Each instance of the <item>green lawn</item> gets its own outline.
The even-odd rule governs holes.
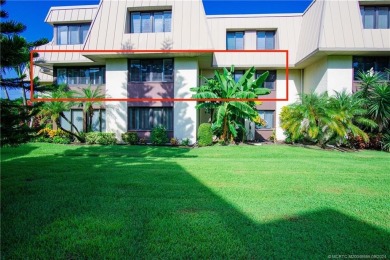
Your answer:
[[[234,258],[272,258],[305,259],[326,258],[330,255],[390,255],[390,153],[367,151],[345,153],[279,145],[211,147],[197,149],[137,146],[83,146],[40,144],[30,144],[15,148],[1,148],[1,258],[65,258],[69,259],[86,258]]]

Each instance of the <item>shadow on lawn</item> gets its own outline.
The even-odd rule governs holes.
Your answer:
[[[235,258],[325,258],[329,255],[380,255],[389,253],[390,237],[389,233],[331,209],[325,209],[301,215],[291,216],[269,223],[256,223],[207,188],[176,163],[168,158],[155,158],[149,155],[160,156],[167,155],[175,151],[183,158],[188,150],[173,150],[169,151],[138,149],[137,156],[114,156],[112,149],[97,147],[82,147],[43,159],[51,164],[41,166],[31,173],[25,173],[25,178],[40,172],[40,179],[13,184],[9,183],[2,184],[2,220],[1,224],[2,242],[2,256],[6,258],[103,258]],[[17,159],[5,164],[5,167],[23,167],[27,159],[33,162],[36,158],[24,158],[19,163]],[[119,147],[114,152],[125,154],[127,149]],[[88,154],[99,154],[102,158],[84,155]]]

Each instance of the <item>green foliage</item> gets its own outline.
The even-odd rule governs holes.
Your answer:
[[[390,127],[390,87],[389,82],[382,82],[381,74],[374,72],[376,73],[366,72],[368,73],[359,72],[358,80],[360,81],[359,91],[355,94],[360,98],[364,100],[364,106],[368,111],[369,117],[376,122],[377,126],[377,130],[381,133],[386,129]],[[375,129],[376,127],[371,127],[371,129]]]
[[[189,138],[185,138],[181,140],[181,145],[184,146],[190,146],[190,139]]]
[[[87,144],[93,144],[108,145],[112,145],[116,144],[117,141],[114,133],[93,132],[90,132],[85,134]]]
[[[212,129],[215,134],[219,134],[221,139],[228,141],[232,141],[238,134],[238,129],[245,129],[242,123],[245,119],[255,122],[259,121],[259,116],[255,106],[255,101],[259,95],[266,95],[270,93],[270,90],[262,87],[264,82],[268,76],[269,72],[266,72],[256,79],[254,77],[256,71],[254,67],[248,69],[240,79],[236,83],[233,76],[234,70],[234,65],[229,71],[224,67],[222,73],[216,70],[212,79],[205,79],[206,83],[198,88],[192,88],[191,91],[195,92],[192,98],[203,99],[228,99],[225,101],[212,101],[200,102],[197,106],[198,109],[204,108],[212,111],[211,114],[217,113],[214,119],[212,115],[213,122]],[[240,101],[240,99],[249,99],[252,101]]]
[[[122,133],[122,140],[127,143],[133,145],[138,144],[139,140],[138,134],[135,132],[128,132],[126,133]]]
[[[390,134],[385,134],[382,139],[382,149],[385,151],[390,152]]]
[[[101,91],[100,86],[94,87],[93,88],[90,84],[88,87],[84,88],[81,89],[81,93],[76,96],[79,98],[85,99],[88,101],[84,101],[79,104],[83,106],[83,111],[84,111],[87,118],[87,127],[86,132],[88,132],[92,131],[92,125],[94,112],[94,108],[92,108],[96,105],[100,105],[102,101],[97,101],[105,98],[105,95],[101,93]]]
[[[20,144],[25,143],[31,140],[36,132],[40,128],[35,128],[29,126],[31,118],[39,112],[39,106],[41,105],[25,106],[20,104],[16,101],[6,100],[1,99],[0,102],[0,114],[1,118],[0,125],[0,130],[1,134],[0,139],[0,145],[5,146],[9,145],[12,146],[16,146]]]
[[[52,138],[52,142],[58,144],[70,144],[71,142],[69,138],[59,136],[55,136]]]
[[[375,122],[367,118],[367,111],[363,105],[363,100],[354,95],[350,95],[345,92],[336,92],[334,97],[329,97],[327,93],[317,94],[303,94],[300,101],[283,108],[280,116],[281,122],[281,126],[286,132],[291,142],[308,141],[314,143],[318,143],[323,146],[329,143],[342,144],[346,142],[349,134],[355,137],[359,136],[367,143],[369,139],[368,136],[358,125],[376,126]]]
[[[207,123],[203,123],[199,125],[198,132],[197,141],[198,139],[198,144],[200,147],[204,146],[208,146],[212,145],[213,140],[212,139],[213,135],[212,131],[211,124]]]
[[[164,145],[169,142],[169,141],[165,127],[161,126],[157,126],[152,129],[151,136],[150,140],[153,145]]]

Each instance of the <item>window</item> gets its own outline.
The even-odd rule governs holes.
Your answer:
[[[275,127],[274,124],[274,115],[275,111],[271,110],[259,110],[258,112],[261,118],[266,121],[266,126],[256,126],[256,129],[271,129]]]
[[[95,67],[91,68],[79,67],[73,68],[57,68],[57,84],[70,84],[68,85],[77,84],[85,84],[90,85],[88,84],[94,85],[105,84],[105,67]]]
[[[94,109],[94,112],[92,120],[92,131],[103,132],[107,131],[106,130],[106,114],[104,109]],[[83,131],[83,110],[79,109],[73,109],[69,111],[65,111],[64,113],[67,119],[71,121],[78,131]],[[75,132],[74,128],[71,124],[61,117],[60,120],[60,125],[65,129],[69,131]]]
[[[59,25],[55,25],[55,28],[57,36],[57,44],[60,45],[68,45],[83,44],[86,38],[90,26],[89,22],[88,24],[79,24]]]
[[[72,124],[76,127],[79,132],[82,131],[83,131],[83,110],[81,109],[73,109],[69,111],[64,111],[64,114],[67,119],[72,122]],[[60,121],[60,125],[65,129],[69,131],[76,132],[75,128],[68,122],[63,118],[61,116]]]
[[[244,32],[227,32],[226,42],[227,50],[243,50],[244,48]]]
[[[354,80],[358,80],[358,72],[361,71],[366,72],[371,70],[371,68],[376,72],[378,72],[382,74],[383,79],[388,80],[390,80],[389,75],[390,74],[386,73],[385,68],[390,68],[390,57],[380,57],[368,56],[370,57],[364,56],[354,56],[353,58]]]
[[[129,76],[131,82],[173,82],[173,59],[144,59],[142,60],[130,60],[130,78]]]
[[[275,49],[275,31],[258,31],[257,34],[257,48],[258,50],[267,49]]]
[[[141,33],[164,32],[171,32],[171,21],[172,11],[155,11],[153,12],[131,12],[130,24],[131,22],[130,31],[132,33]]]
[[[276,86],[276,70],[268,70],[269,74],[265,81],[263,86],[261,87],[267,88],[273,90],[275,90]],[[257,71],[256,72],[256,77],[258,77],[265,72],[267,71],[265,70],[259,70]]]
[[[362,19],[364,29],[386,29],[390,28],[390,6],[362,6],[360,7]]]
[[[92,131],[99,132],[105,132],[106,130],[106,111],[103,109],[94,109],[94,111],[92,119]]]
[[[160,126],[164,126],[168,130],[173,130],[173,107],[129,107],[128,112],[128,130],[151,130],[155,127]]]
[[[237,81],[244,75],[244,71],[242,70],[235,70],[233,75],[234,77],[235,82],[239,82]]]

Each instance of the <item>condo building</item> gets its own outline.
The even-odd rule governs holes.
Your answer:
[[[35,62],[35,73],[41,77],[52,79],[58,83],[66,83],[72,90],[89,86],[100,87],[107,98],[130,100],[124,101],[107,101],[96,105],[92,127],[94,131],[114,132],[120,141],[123,132],[136,131],[140,137],[148,138],[153,127],[161,125],[167,129],[170,137],[181,139],[189,138],[194,144],[199,124],[210,120],[210,115],[195,108],[197,101],[173,101],[172,99],[191,98],[194,93],[189,90],[202,84],[202,77],[211,78],[215,70],[235,65],[234,77],[238,79],[250,67],[256,67],[256,76],[269,70],[269,76],[263,86],[271,90],[271,94],[260,98],[273,100],[264,102],[257,107],[259,114],[266,121],[267,125],[259,128],[247,123],[247,138],[251,140],[267,140],[274,131],[278,140],[285,139],[280,125],[279,114],[282,107],[298,101],[301,93],[318,92],[355,91],[358,84],[357,71],[373,70],[382,73],[389,81],[389,75],[385,75],[385,68],[390,68],[390,1],[324,0],[314,0],[303,13],[289,14],[211,15],[206,14],[201,0],[164,0],[140,1],[135,0],[103,0],[97,5],[51,7],[44,21],[53,27],[53,38],[51,42],[36,49],[41,52]],[[80,129],[84,125],[82,111],[78,106],[66,113],[70,120]],[[234,50],[259,50],[259,52],[234,52]],[[72,130],[67,121],[61,121],[62,126]],[[139,100],[146,98],[158,99],[149,101]]]

